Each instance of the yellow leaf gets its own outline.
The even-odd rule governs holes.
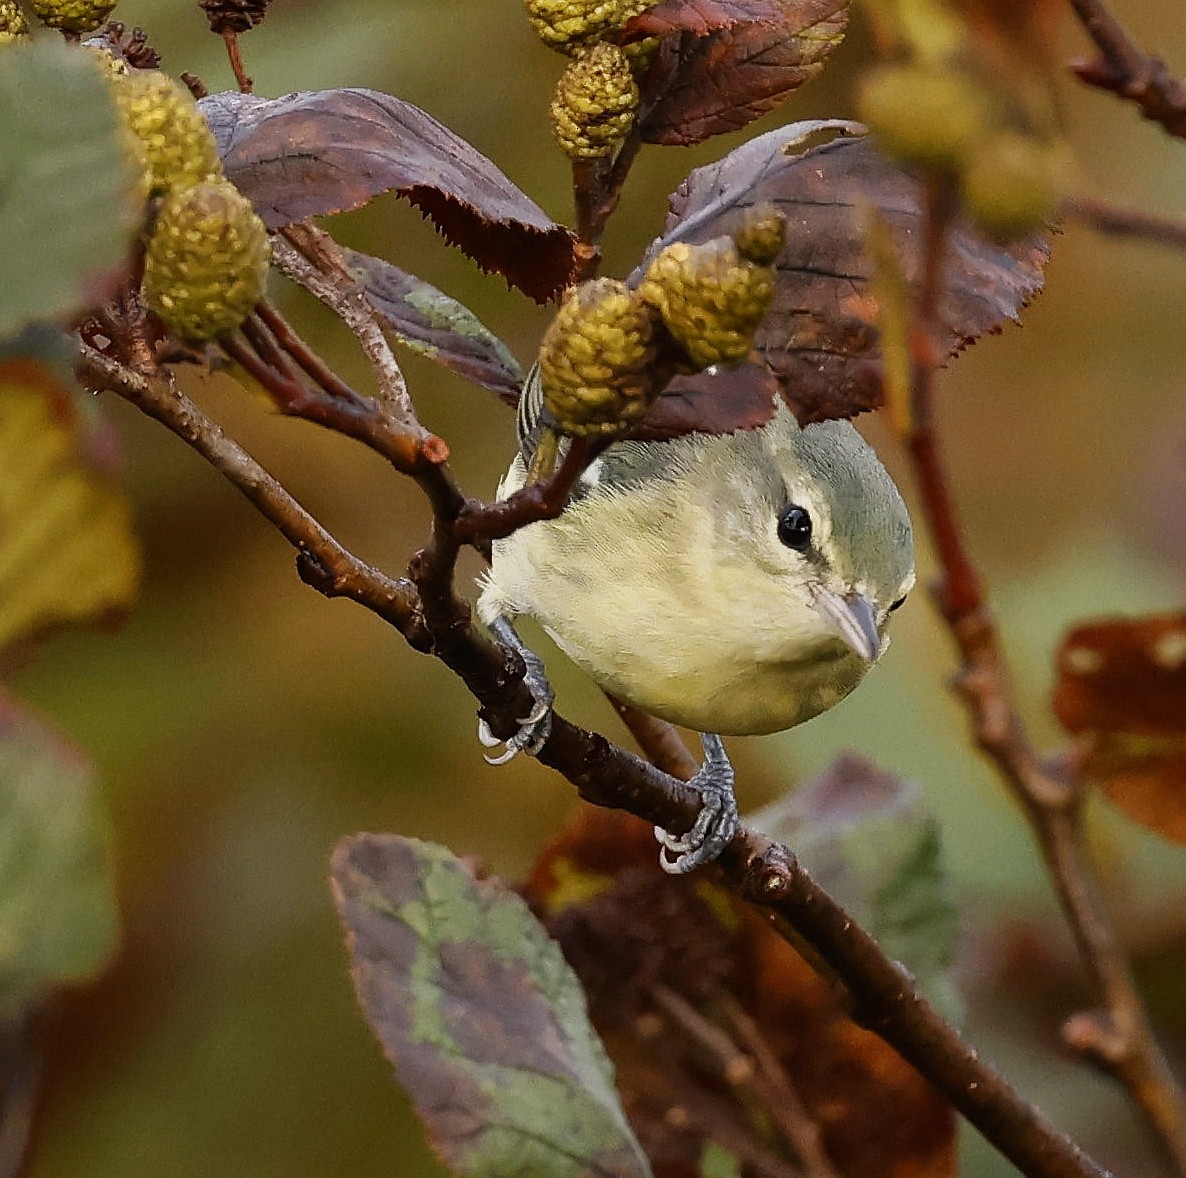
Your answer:
[[[42,367],[26,359],[0,363],[0,651],[52,628],[101,620],[129,606],[139,583],[140,561],[126,501],[119,488],[88,451],[89,432],[74,394]]]

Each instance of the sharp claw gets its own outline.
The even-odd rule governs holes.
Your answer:
[[[501,739],[495,736],[487,723],[484,719],[479,719],[478,723],[477,738],[482,745],[487,748],[492,748],[497,747],[503,743]]]
[[[534,726],[546,717],[551,709],[551,703],[546,700],[537,700],[535,706],[530,713],[519,721],[520,725],[525,728]]]
[[[701,807],[690,830],[679,836],[657,827],[654,832],[661,846],[659,857],[661,868],[671,874],[683,874],[716,859],[735,836],[740,824],[732,789],[733,772],[720,737],[706,733],[702,738],[705,756],[702,768],[688,784],[699,791]]]
[[[507,747],[505,752],[497,756],[492,756],[488,754],[483,754],[484,760],[489,764],[493,766],[497,766],[505,764],[512,760],[520,751],[519,747],[511,742],[507,742]]]

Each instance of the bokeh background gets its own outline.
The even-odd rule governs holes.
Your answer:
[[[173,437],[114,398],[104,399],[122,443],[146,564],[142,600],[119,632],[61,635],[15,676],[14,686],[96,759],[123,919],[122,951],[101,980],[56,1002],[31,1174],[39,1178],[241,1175],[269,1178],[443,1174],[356,1007],[325,877],[336,839],[359,830],[391,830],[438,840],[516,879],[574,804],[571,787],[527,760],[487,769],[474,738],[474,704],[453,677],[355,605],[324,600],[298,582],[289,549],[230,487]],[[1018,328],[981,342],[943,376],[941,423],[962,511],[998,610],[1029,719],[1043,745],[1060,739],[1046,708],[1054,648],[1067,625],[1084,616],[1180,607],[1186,564],[1186,255],[1155,246],[1111,241],[1072,226],[1057,241],[1046,290]],[[919,591],[899,616],[892,653],[850,702],[790,735],[733,742],[743,806],[756,806],[851,748],[922,784],[944,824],[948,861],[967,930],[961,968],[969,997],[969,1033],[1017,1084],[1096,1154],[1131,1178],[1160,1173],[1118,1093],[1059,1051],[1058,1024],[1087,998],[1018,812],[967,745],[963,715],[946,691],[953,651]],[[551,144],[544,109],[561,63],[534,40],[517,0],[275,0],[264,25],[243,40],[259,93],[349,85],[377,87],[418,104],[473,143],[560,221],[569,218],[568,166]],[[284,420],[228,379],[190,380],[192,392],[350,547],[397,572],[425,533],[425,505],[372,454],[307,424]],[[1091,817],[1104,878],[1172,1053],[1186,1058],[1186,855],[1097,807]],[[1123,104],[1065,81],[1062,98],[1085,193],[1171,215],[1186,213],[1186,152]],[[394,260],[464,301],[527,362],[548,314],[447,248],[409,208],[388,197],[332,223],[342,240]],[[410,356],[405,368],[424,422],[450,441],[459,478],[473,494],[490,494],[512,447],[512,415],[490,395]],[[697,149],[645,150],[609,232],[605,273],[625,274],[662,223],[666,197],[687,171],[742,141],[720,137]],[[221,46],[191,0],[125,0],[114,16],[145,28],[171,71],[192,70],[216,90],[231,85]],[[823,76],[752,132],[798,118],[853,115],[853,83],[870,56],[860,21]],[[1175,0],[1116,0],[1115,11],[1140,40],[1186,71],[1186,9]],[[367,372],[342,329],[277,279],[276,295],[353,384],[367,388]],[[541,639],[565,713],[616,736],[616,723],[601,698]],[[968,1133],[965,1172],[983,1178],[1014,1172]],[[874,420],[866,428],[912,496],[899,455]],[[1062,36],[1068,60],[1089,50],[1069,21]]]

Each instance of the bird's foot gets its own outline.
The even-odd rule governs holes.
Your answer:
[[[484,754],[484,760],[493,765],[506,764],[520,752],[535,757],[551,735],[554,693],[548,680],[542,660],[522,642],[508,619],[501,617],[493,621],[489,628],[500,644],[516,652],[523,660],[525,667],[524,680],[536,704],[526,716],[520,719],[518,732],[504,742],[494,734],[485,720],[479,717],[477,739],[485,748],[495,748],[505,744],[505,750],[498,755]]]
[[[691,829],[685,834],[676,836],[660,827],[655,827],[655,835],[661,846],[659,858],[661,867],[670,874],[684,874],[718,858],[737,832],[740,821],[733,788],[734,772],[720,737],[714,734],[701,734],[704,761],[699,771],[687,784],[700,793],[702,807]]]

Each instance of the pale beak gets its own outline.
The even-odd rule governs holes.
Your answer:
[[[867,597],[857,592],[842,595],[822,588],[814,595],[814,605],[836,635],[841,639],[860,657],[870,662],[876,661],[882,646],[882,639],[878,632],[874,607]]]

